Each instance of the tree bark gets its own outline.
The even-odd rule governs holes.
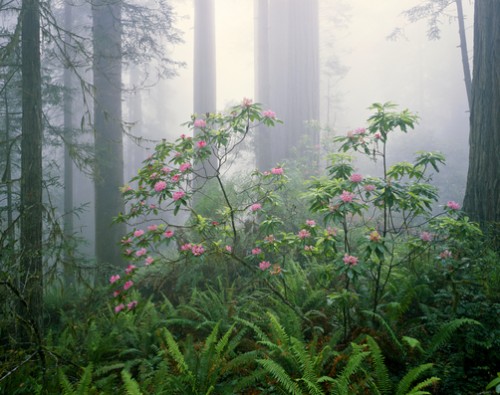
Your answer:
[[[42,109],[41,86],[40,53],[40,6],[38,0],[23,0],[21,21],[22,25],[22,67],[22,127],[21,150],[21,219],[20,242],[21,249],[20,264],[19,290],[24,302],[21,308],[21,314],[26,321],[30,322],[36,332],[40,335],[42,331],[43,275],[42,246],[42,226],[43,216],[42,193]]]
[[[95,237],[96,259],[99,266],[98,274],[102,280],[117,267],[123,266],[119,244],[120,239],[125,235],[126,229],[125,224],[112,224],[113,218],[124,211],[124,202],[119,188],[124,184],[123,162],[122,109],[121,84],[122,80],[121,21],[121,1],[94,0],[92,4],[93,34],[94,116],[95,160]]]
[[[469,165],[466,190],[464,201],[464,209],[471,219],[478,222],[484,227],[491,223],[496,223],[497,232],[500,219],[500,0],[482,0],[475,2],[474,31],[474,47],[471,116],[470,114]]]

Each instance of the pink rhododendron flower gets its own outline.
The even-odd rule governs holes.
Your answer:
[[[194,122],[194,127],[198,128],[202,128],[206,127],[206,121],[202,119],[196,119]]]
[[[172,182],[178,182],[180,178],[180,175],[176,174],[177,175],[173,175],[171,178]]]
[[[368,184],[364,186],[364,190],[370,192],[375,190],[376,189],[375,185],[371,184]]]
[[[164,236],[167,238],[170,238],[174,236],[174,231],[172,230],[167,230],[164,232]]]
[[[362,181],[363,180],[363,176],[361,174],[355,173],[350,176],[350,181],[356,183],[358,183]]]
[[[354,134],[361,135],[365,134],[366,133],[366,129],[361,127],[362,128],[356,128],[358,129],[354,130]]]
[[[135,230],[133,234],[135,238],[136,237],[140,237],[145,234],[144,230],[140,229],[136,230]]]
[[[150,256],[148,256],[145,260],[144,264],[147,266],[148,266],[154,262],[154,258]]]
[[[382,138],[382,136],[380,132],[376,132],[374,135],[374,138],[378,140]]]
[[[119,280],[120,280],[120,275],[116,274],[118,275],[112,275],[109,280],[110,283],[112,284]]]
[[[171,170],[171,169],[165,166],[165,167],[162,168],[162,172],[166,174],[168,174]]]
[[[260,210],[262,207],[260,203],[255,203],[250,206],[250,210],[254,212]]]
[[[348,203],[353,201],[355,194],[344,190],[340,196],[340,198],[343,202]]]
[[[116,306],[115,305],[114,312],[117,313],[118,313],[124,309],[125,309],[125,305],[122,303],[120,304]]]
[[[136,251],[135,255],[138,257],[145,255],[147,252],[146,248],[143,247]]]
[[[149,205],[149,208],[152,209],[156,209],[157,208],[156,204],[153,204],[153,203]]]
[[[153,232],[158,230],[158,225],[154,224],[153,225],[149,225],[147,228],[149,232],[150,231]]]
[[[270,262],[266,261],[261,261],[259,264],[259,269],[263,271],[267,270],[271,265]]]
[[[345,264],[350,266],[354,266],[358,264],[358,260],[359,260],[357,257],[346,254],[345,254],[343,258],[344,265]]]
[[[177,191],[173,193],[172,197],[174,201],[175,201],[179,200],[185,196],[185,192],[183,191]]]
[[[258,247],[256,247],[251,250],[253,251],[251,251],[253,255],[257,255],[261,253],[263,251]]]
[[[187,170],[191,167],[191,164],[187,162],[188,163],[184,163],[180,165],[179,169],[181,172],[185,172]]]
[[[283,168],[279,167],[275,168],[273,168],[271,169],[271,173],[275,175],[283,175],[284,173],[284,172]]]
[[[166,189],[167,185],[165,181],[159,181],[154,184],[154,189],[156,192],[160,192]]]
[[[206,141],[200,140],[202,141],[198,141],[197,143],[197,147],[201,149],[202,148],[203,148],[207,145]]]
[[[252,105],[253,101],[252,99],[248,98],[243,98],[242,105],[244,107],[250,107]]]
[[[300,239],[304,239],[310,236],[311,235],[310,232],[304,229],[303,229],[298,232],[298,236]]]
[[[186,138],[186,134],[182,134],[181,133],[180,138],[184,140]]]
[[[262,116],[266,118],[273,119],[277,118],[276,117],[276,113],[274,111],[270,110],[266,110],[262,111]]]
[[[181,251],[187,251],[191,249],[192,245],[190,243],[187,243],[183,244],[180,248]]]
[[[131,264],[130,265],[129,264],[125,270],[126,274],[130,275],[133,271],[137,269],[137,267],[135,265]]]
[[[134,285],[133,281],[130,280],[126,282],[125,283],[123,287],[124,290],[128,290],[130,288]]]
[[[460,208],[460,204],[454,201],[448,201],[447,203],[447,207],[451,209],[452,210],[459,210]]]
[[[225,248],[226,251],[230,253],[232,252],[232,247],[228,245],[226,245]]]
[[[306,220],[306,225],[310,227],[314,227],[316,224],[317,223],[313,220]]]
[[[431,233],[424,231],[420,233],[420,239],[425,242],[429,242],[432,241],[433,238]]]
[[[158,178],[158,174],[155,172],[151,174],[149,178],[152,180],[153,179],[154,179]]]
[[[126,249],[124,253],[125,255],[130,256],[133,252],[133,250],[129,248],[130,249]]]
[[[191,252],[192,252],[194,256],[199,256],[203,254],[204,252],[204,248],[201,244],[199,245],[192,245],[191,248]]]
[[[120,290],[115,290],[113,293],[113,297],[115,297],[115,298],[119,296],[120,294]]]
[[[138,302],[139,301],[134,300],[130,302],[127,305],[128,310],[132,310],[137,306]]]

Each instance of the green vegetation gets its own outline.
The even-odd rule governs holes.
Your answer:
[[[304,180],[299,169],[283,163],[267,171],[231,172],[231,165],[237,164],[240,147],[255,125],[279,123],[272,111],[261,111],[260,105],[246,102],[224,114],[209,114],[186,125],[197,130],[193,138],[182,136],[175,142],[161,142],[129,185],[122,188],[128,208],[115,220],[129,224],[130,233],[122,238],[123,254],[130,262],[124,272],[114,274],[106,287],[65,289],[53,283],[46,301],[46,333],[39,343],[19,345],[12,334],[21,323],[6,319],[0,323],[0,390],[2,394],[318,394],[393,394],[397,395],[494,393],[499,388],[500,352],[500,291],[499,256],[477,225],[466,217],[456,202],[440,202],[438,190],[432,183],[432,175],[445,161],[440,153],[418,152],[412,162],[389,163],[385,150],[394,132],[410,132],[417,122],[416,116],[389,103],[373,105],[368,125],[335,139],[339,150],[331,154],[325,174]],[[380,169],[378,177],[356,173],[352,153],[368,156]],[[202,166],[213,166],[213,171],[205,172]]]

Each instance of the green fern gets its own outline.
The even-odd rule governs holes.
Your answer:
[[[392,383],[390,379],[388,370],[385,364],[384,357],[379,346],[375,340],[371,336],[367,336],[366,338],[368,346],[371,352],[371,357],[375,375],[374,376],[377,390],[382,394],[390,394],[392,390]]]
[[[418,366],[410,370],[400,381],[397,387],[396,391],[396,395],[410,395],[408,394],[416,395],[417,391],[424,387],[432,384],[440,380],[438,379],[440,378],[432,377],[418,384],[414,387],[409,389],[413,382],[420,378],[420,376],[433,367],[433,363],[426,363]]]
[[[260,364],[264,369],[267,372],[286,390],[288,394],[293,395],[303,395],[302,391],[296,382],[292,379],[281,365],[273,360],[269,359],[258,359],[256,362]]]
[[[339,377],[335,378],[332,383],[331,395],[350,395],[350,391],[349,387],[351,376],[359,371],[362,367],[362,363],[365,359],[370,353],[366,351],[362,351],[361,347],[355,344],[352,344],[353,349],[353,353],[351,354],[345,367],[342,371]]]
[[[465,325],[482,325],[481,323],[473,319],[467,318],[459,318],[446,323],[440,327],[438,332],[433,336],[431,342],[426,351],[425,358],[428,359],[438,350],[451,340],[454,333],[461,327]]]
[[[92,375],[93,367],[90,363],[84,370],[83,374],[75,389],[75,385],[71,384],[68,379],[64,372],[60,371],[59,376],[59,381],[63,391],[62,395],[86,395],[90,394],[92,382]]]
[[[129,372],[125,370],[122,370],[121,375],[122,379],[124,383],[127,395],[142,395],[142,392],[140,391],[139,384],[134,380]]]

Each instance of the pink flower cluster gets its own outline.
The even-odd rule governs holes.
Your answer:
[[[271,119],[275,119],[276,117],[276,113],[274,111],[270,110],[266,110],[262,111],[262,116],[265,118]]]
[[[267,270],[271,265],[269,261],[261,261],[259,264],[259,269],[263,271]]]
[[[260,203],[255,203],[250,206],[250,210],[253,212],[260,210],[262,207]]]
[[[199,128],[205,128],[206,126],[206,121],[202,119],[196,119],[194,122],[194,127]]]
[[[350,176],[350,181],[355,183],[359,183],[362,182],[363,178],[363,176],[361,174],[355,173]]]
[[[174,201],[177,201],[181,199],[185,196],[185,192],[183,191],[177,191],[173,193],[172,197]]]
[[[160,192],[166,189],[167,185],[165,181],[159,181],[154,184],[154,189],[156,192]]]
[[[448,201],[446,205],[449,209],[454,210],[456,210],[455,211],[460,209],[460,204],[454,201]]]
[[[305,229],[301,229],[298,233],[299,234],[297,234],[300,239],[304,239],[311,236],[310,232]]]
[[[358,263],[359,258],[355,257],[356,256],[349,255],[346,253],[343,258],[344,265],[345,264],[351,266],[351,267],[357,265]]]
[[[344,190],[340,196],[340,198],[344,203],[348,203],[353,201],[355,194],[348,191]]]
[[[433,240],[432,234],[426,231],[422,231],[420,235],[420,239],[425,242],[429,242]]]
[[[191,251],[191,252],[194,256],[198,256],[202,255],[205,251],[203,245],[199,244],[184,243],[180,248],[180,250],[184,252]]]
[[[271,170],[271,174],[276,175],[283,175],[284,173],[284,169],[280,167],[275,167],[277,168],[272,168]]]

